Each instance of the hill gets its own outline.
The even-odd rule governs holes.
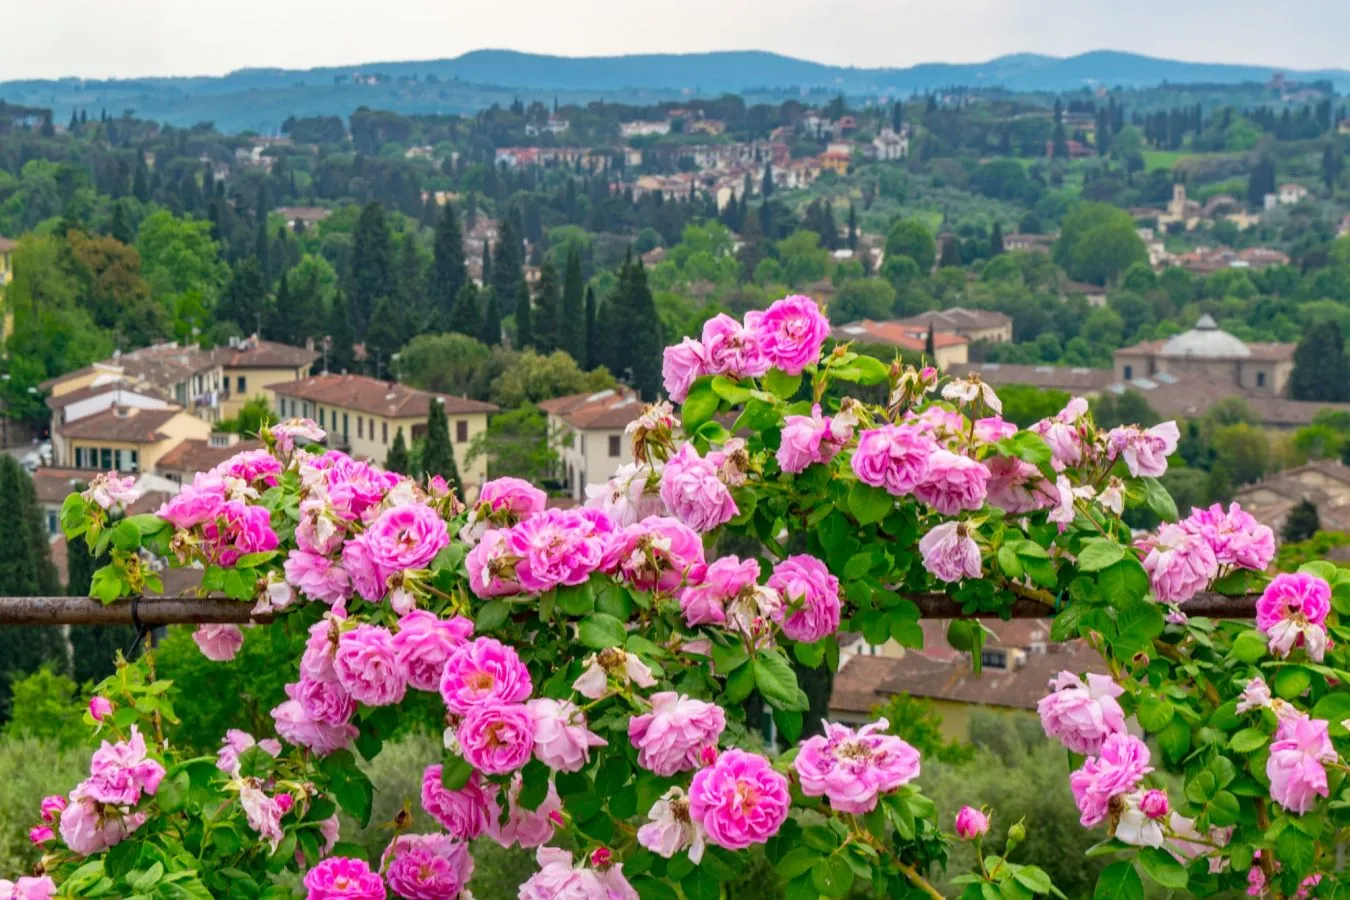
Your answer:
[[[562,57],[503,50],[478,50],[450,59],[372,63],[304,70],[247,68],[221,76],[92,81],[74,79],[0,82],[0,98],[14,103],[52,107],[60,121],[74,108],[117,113],[130,107],[142,116],[181,125],[213,120],[223,130],[275,131],[288,115],[347,114],[360,105],[417,113],[464,113],[518,98],[586,102],[598,99],[646,104],[696,94],[742,93],[753,99],[770,100],[805,91],[841,92],[852,97],[904,94],[958,86],[999,87],[1022,91],[1067,91],[1089,86],[1150,87],[1164,82],[1226,84],[1268,81],[1274,69],[1260,66],[1187,62],[1114,51],[1095,51],[1065,58],[1020,53],[971,64],[927,63],[905,68],[864,68],[833,66],[762,51],[630,55],[606,57]],[[1350,89],[1350,70],[1299,71],[1284,70],[1291,79],[1328,79],[1340,90]]]

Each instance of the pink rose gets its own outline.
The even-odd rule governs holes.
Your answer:
[[[809,796],[825,796],[835,810],[855,814],[864,814],[874,809],[881,794],[888,793],[917,778],[920,772],[920,757],[918,751],[898,737],[884,733],[888,723],[883,719],[855,730],[840,724],[825,722],[824,734],[812,736],[804,741],[793,765],[799,776],[803,793]]]
[[[372,561],[385,575],[410,569],[425,568],[442,548],[449,544],[449,533],[445,522],[432,507],[419,504],[411,504],[387,508],[361,536]]]
[[[508,476],[496,478],[485,483],[479,494],[478,503],[486,503],[492,512],[505,511],[518,519],[522,519],[545,510],[547,503],[547,494],[523,479]]]
[[[618,528],[631,525],[649,516],[666,514],[667,509],[659,494],[659,478],[653,465],[646,463],[630,463],[619,467],[611,478],[604,485],[588,485],[586,489],[587,499],[586,506],[603,511]]]
[[[70,793],[70,803],[61,814],[59,828],[63,842],[73,851],[83,857],[101,852],[119,843],[140,827],[146,820],[146,813],[122,813],[113,807],[103,806],[85,794],[81,785]]]
[[[702,539],[685,524],[673,518],[651,516],[614,534],[603,568],[615,573],[621,580],[640,590],[671,594],[684,583],[699,583],[706,569]]]
[[[929,457],[927,474],[914,490],[915,497],[944,515],[955,515],[963,510],[972,511],[980,509],[986,497],[989,471],[983,464],[967,457],[939,449]]]
[[[884,488],[895,497],[909,495],[928,474],[929,460],[938,450],[936,443],[916,427],[908,425],[886,425],[861,432],[851,460],[852,469],[860,481],[871,486]]]
[[[128,507],[141,497],[141,491],[137,488],[135,476],[122,477],[111,471],[95,476],[81,496],[87,501],[107,511],[116,507]]]
[[[1328,797],[1328,784],[1325,764],[1337,762],[1338,757],[1328,735],[1328,722],[1324,720],[1306,719],[1291,719],[1280,724],[1271,747],[1266,772],[1269,779],[1272,799],[1291,812],[1300,815],[1308,812],[1315,805],[1317,796]]]
[[[989,474],[986,499],[992,505],[1014,514],[1027,513],[1055,505],[1058,498],[1057,493],[1046,480],[1037,467],[1023,460],[1012,457],[992,457],[984,462]]]
[[[453,713],[462,715],[479,705],[490,702],[517,703],[529,698],[533,688],[530,675],[514,649],[492,638],[478,637],[458,648],[449,658],[440,679],[439,688],[447,708]]]
[[[140,800],[142,792],[153,796],[165,774],[164,766],[147,755],[146,743],[137,726],[132,724],[127,740],[112,744],[105,740],[93,755],[90,765],[90,777],[79,787],[84,795],[97,802],[122,806],[133,806]]]
[[[1070,671],[1061,671],[1050,683],[1051,692],[1039,701],[1037,707],[1046,736],[1059,740],[1071,752],[1088,755],[1097,753],[1109,735],[1126,732],[1124,713],[1116,699],[1124,692],[1110,676],[1093,673],[1087,674],[1087,683]]]
[[[55,839],[56,833],[50,826],[40,825],[29,829],[28,836],[30,843],[37,845],[43,844]],[[0,883],[0,889],[3,889],[3,883]]]
[[[660,495],[666,506],[681,522],[699,532],[708,532],[737,516],[738,509],[726,485],[720,480],[713,460],[700,458],[692,444],[685,443],[667,463],[661,477]]]
[[[1133,793],[1142,777],[1152,771],[1149,749],[1141,739],[1124,732],[1110,734],[1103,742],[1097,757],[1088,757],[1081,768],[1070,774],[1070,787],[1081,814],[1080,821],[1083,827],[1092,828],[1106,818],[1112,797]]]
[[[668,789],[649,811],[649,821],[638,828],[637,837],[639,845],[666,859],[670,859],[678,852],[687,849],[690,861],[697,865],[701,860],[705,847],[705,836],[701,825],[693,821],[690,815],[688,798],[683,789],[677,786]]]
[[[945,522],[930,529],[919,542],[924,568],[942,581],[957,582],[965,578],[978,579],[982,573],[982,562],[979,546],[970,535],[968,528],[963,522]]]
[[[478,770],[486,774],[501,774],[517,770],[528,762],[533,752],[533,716],[524,704],[489,701],[474,706],[466,712],[456,732],[465,759]]]
[[[242,631],[237,625],[227,624],[204,624],[197,627],[192,636],[204,656],[212,661],[223,662],[232,660],[242,646],[244,640]]]
[[[540,847],[537,851],[537,861],[541,869],[519,887],[519,900],[638,900],[638,895],[622,875],[622,864],[610,865],[604,868],[573,867],[570,853],[556,848]]]
[[[630,718],[628,730],[631,743],[638,749],[638,764],[658,775],[665,777],[698,767],[704,748],[716,748],[718,740],[726,725],[725,715],[719,706],[665,690],[651,696],[652,711]]]
[[[222,742],[222,746],[217,752],[217,768],[229,775],[237,774],[239,767],[239,757],[248,750],[256,746],[275,758],[281,753],[281,744],[273,739],[265,739],[259,743],[252,735],[237,729],[229,729]]]
[[[763,352],[767,357],[771,365],[790,375],[798,375],[808,366],[818,362],[824,342],[829,336],[829,323],[813,299],[802,295],[791,295],[775,302],[765,311],[749,311],[745,317],[746,328],[754,333]]]
[[[66,798],[62,795],[50,795],[42,799],[40,806],[40,812],[42,821],[50,823],[56,821],[60,813],[65,809],[68,804]]]
[[[195,475],[192,484],[182,486],[178,494],[162,505],[156,514],[171,523],[175,528],[190,529],[216,517],[226,502],[226,487],[223,479],[215,473],[200,472]]]
[[[584,715],[576,705],[567,700],[541,698],[528,701],[526,705],[534,721],[534,756],[554,771],[574,772],[580,770],[590,761],[590,748],[607,745],[607,741],[589,730]]]
[[[690,817],[700,824],[713,844],[731,850],[743,849],[755,843],[764,843],[776,834],[787,817],[790,801],[787,778],[775,770],[764,757],[733,748],[720,755],[714,764],[696,771],[690,787]]]
[[[291,418],[270,426],[268,430],[275,441],[278,449],[284,452],[289,452],[295,450],[297,438],[307,443],[318,443],[323,441],[326,435],[325,431],[319,428],[315,422],[306,418]]]
[[[587,517],[591,514],[603,515],[600,511],[550,509],[533,516],[512,527],[507,534],[508,553],[519,560],[515,570],[515,578],[526,592],[541,592],[559,585],[575,586],[584,583],[604,559],[605,543],[595,533],[596,520]]]
[[[719,559],[708,565],[701,583],[683,588],[680,593],[680,604],[687,623],[690,627],[702,624],[722,625],[726,620],[726,605],[745,590],[752,590],[756,586],[760,573],[759,563],[753,559],[742,561],[733,555]]]
[[[781,594],[784,604],[776,617],[781,622],[784,632],[789,638],[806,643],[811,643],[836,632],[841,620],[841,605],[838,580],[821,561],[810,555],[802,554],[788,557],[777,564],[766,585]]]
[[[284,471],[281,463],[266,450],[259,449],[241,452],[217,465],[212,471],[223,477],[238,479],[260,490],[276,486],[279,475]]]
[[[828,417],[822,417],[820,405],[815,404],[810,417],[797,415],[787,415],[781,433],[781,444],[775,455],[780,467],[786,473],[798,473],[815,463],[828,463],[852,439],[853,429],[851,424]]]
[[[20,878],[14,883],[0,878],[0,897],[4,900],[51,900],[56,894],[57,888],[53,880],[49,876],[33,877],[25,876]]]
[[[516,845],[525,848],[538,847],[552,840],[557,826],[562,824],[562,805],[553,783],[549,782],[547,795],[535,810],[526,809],[517,802],[524,781],[518,773],[513,778],[507,794],[506,820],[502,821],[498,800],[501,796],[500,791],[493,800],[491,813],[488,818],[487,834],[499,845],[508,849]]]
[[[1226,513],[1220,503],[1205,509],[1195,508],[1189,517],[1180,523],[1186,530],[1202,536],[1210,546],[1219,565],[1240,567],[1260,571],[1267,569],[1275,554],[1275,543],[1272,529],[1260,523],[1236,503],[1231,503]]]
[[[385,706],[401,702],[407,689],[406,673],[398,662],[392,635],[386,628],[361,623],[355,629],[341,633],[334,663],[334,668],[339,682],[356,701],[371,706]]]
[[[1327,642],[1325,622],[1330,610],[1331,589],[1326,581],[1312,574],[1300,573],[1279,573],[1265,589],[1256,606],[1256,624],[1258,629],[1267,635],[1271,652],[1281,657],[1287,657],[1295,647],[1303,646],[1310,658],[1320,662],[1325,652]]]
[[[337,727],[344,725],[350,721],[356,710],[356,701],[340,683],[318,681],[302,677],[290,695],[299,702],[307,717],[320,724]]]
[[[230,500],[219,507],[214,516],[202,525],[203,547],[210,559],[224,567],[232,567],[243,555],[274,550],[278,545],[278,538],[271,526],[269,510],[265,507],[248,505],[238,500]]]
[[[441,900],[458,897],[472,875],[474,864],[467,844],[442,834],[403,834],[394,838],[383,855],[381,865],[390,888],[400,897],[410,900]]]
[[[497,787],[485,783],[477,772],[473,773],[466,784],[457,790],[447,790],[442,781],[442,765],[432,765],[424,770],[421,793],[421,800],[424,810],[455,838],[464,841],[471,841],[486,831],[493,806],[492,794]]]
[[[287,583],[310,599],[330,605],[345,602],[351,595],[352,587],[351,578],[346,570],[327,557],[299,549],[290,552],[283,566]]]
[[[516,576],[519,559],[510,546],[511,533],[507,530],[490,530],[485,532],[466,557],[466,567],[469,577],[469,586],[476,596],[484,599],[521,593],[523,589]]]
[[[666,347],[663,354],[663,381],[665,389],[671,400],[676,403],[683,403],[693,382],[699,377],[711,373],[703,345],[698,341],[686,336],[680,344]]]
[[[320,756],[325,756],[339,749],[346,748],[359,734],[359,730],[350,723],[335,726],[311,719],[305,712],[300,702],[296,698],[298,685],[291,684],[285,687],[291,699],[274,708],[271,712],[278,735],[288,742],[308,749]]]
[[[1205,589],[1218,574],[1218,565],[1212,549],[1203,537],[1192,533],[1175,524],[1167,523],[1162,525],[1154,539],[1146,545],[1149,549],[1142,563],[1149,576],[1154,595],[1158,602],[1171,604],[1184,602]]]
[[[718,314],[704,323],[701,342],[706,356],[708,372],[738,378],[752,378],[764,375],[771,366],[771,361],[764,351],[759,335],[726,314]]]
[[[1167,472],[1167,456],[1175,452],[1179,438],[1179,429],[1174,421],[1167,421],[1146,430],[1133,426],[1121,426],[1111,430],[1107,435],[1108,456],[1113,460],[1123,455],[1130,474],[1135,477],[1159,477]]]
[[[316,864],[304,877],[303,884],[307,891],[306,900],[384,900],[387,896],[384,885],[379,876],[371,870],[364,860],[342,857],[330,857]]]
[[[1139,804],[1141,812],[1149,819],[1161,819],[1168,816],[1170,812],[1170,805],[1168,796],[1165,791],[1155,789],[1144,792]]]
[[[955,823],[955,829],[958,836],[964,840],[973,840],[986,834],[989,829],[989,821],[987,816],[982,812],[969,806],[963,806],[956,816]]]
[[[409,685],[418,690],[437,691],[446,663],[455,650],[466,643],[473,630],[473,623],[461,615],[444,621],[426,610],[412,610],[399,620],[399,629],[392,641],[398,665],[406,673]]]
[[[1019,429],[1015,423],[1005,421],[1001,416],[995,416],[978,419],[974,424],[974,434],[977,440],[987,443],[995,443],[1015,435]]]

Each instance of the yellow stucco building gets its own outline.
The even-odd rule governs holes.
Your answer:
[[[63,433],[70,464],[77,469],[132,472],[154,472],[159,460],[186,439],[208,439],[213,429],[210,424],[178,407],[154,409],[115,405],[108,409],[82,418],[67,425]]]
[[[273,385],[307,378],[320,354],[313,350],[262,340],[254,336],[246,339],[232,339],[230,345],[213,350],[213,359],[221,365],[223,387],[219,400],[222,419],[233,419],[250,399],[260,397],[271,400],[265,389]]]

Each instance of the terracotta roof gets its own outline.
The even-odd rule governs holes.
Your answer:
[[[51,506],[60,506],[68,495],[76,490],[77,485],[86,484],[100,473],[97,471],[50,467],[40,467],[31,474],[39,504]]]
[[[1259,521],[1280,533],[1289,512],[1304,498],[1317,506],[1320,523],[1324,531],[1350,531],[1350,504],[1340,503],[1342,495],[1338,496],[1317,485],[1314,481],[1322,479],[1340,482],[1350,487],[1350,468],[1334,460],[1318,460],[1304,465],[1285,470],[1259,483],[1244,486],[1235,494],[1235,499]]]
[[[213,352],[213,358],[225,368],[237,369],[242,368],[299,368],[313,363],[320,355],[317,351],[274,342],[252,338],[235,347],[218,347]]]
[[[837,326],[832,331],[831,336],[840,341],[858,340],[868,343],[883,343],[909,350],[922,352],[926,345],[927,326],[907,324],[902,321],[883,321],[864,320]],[[969,340],[962,336],[937,330],[934,335],[934,348],[941,348],[968,344]]]
[[[547,413],[562,419],[574,428],[583,429],[612,430],[622,429],[640,416],[645,406],[633,393],[620,389],[607,389],[601,391],[570,395],[541,402],[539,406]]]
[[[92,439],[117,442],[136,443],[156,443],[166,437],[158,429],[183,410],[177,406],[159,410],[116,406],[68,424],[63,430],[64,439]]]
[[[210,352],[195,346],[181,347],[174,343],[151,346],[117,356],[104,363],[114,366],[120,366],[125,373],[133,377],[140,378],[160,387],[170,386],[186,380],[198,373],[212,368],[216,365]]]
[[[241,452],[263,448],[262,442],[255,440],[240,440],[228,446],[212,446],[208,439],[185,439],[158,460],[155,466],[156,470],[194,473],[208,470]]]
[[[1195,354],[1201,358],[1223,360],[1237,359],[1259,361],[1280,361],[1292,359],[1296,345],[1291,343],[1244,343],[1247,353],[1242,355],[1234,354],[1221,355],[1217,354]],[[1137,356],[1161,356],[1187,358],[1192,355],[1185,353],[1164,352],[1164,346],[1170,338],[1165,340],[1145,341],[1114,351],[1116,355]]]
[[[278,394],[391,418],[426,417],[429,412],[430,398],[437,397],[443,401],[447,414],[493,413],[500,408],[493,404],[456,396],[422,391],[397,383],[388,382],[364,376],[345,374],[327,374],[269,386],[268,389]]]
[[[0,252],[10,252],[16,249],[18,246],[17,242],[4,237],[0,235]]]
[[[996,386],[1014,384],[1023,384],[1043,388],[1061,390],[1072,393],[1095,393],[1104,389],[1115,380],[1114,370],[1109,369],[1040,365],[1041,366],[995,363],[967,363],[950,366],[947,373],[958,378],[975,373],[983,381]]]
[[[320,221],[331,215],[331,210],[318,207],[280,207],[273,211],[276,214],[280,215],[288,221],[301,221],[311,223]]]
[[[1007,315],[996,311],[953,307],[948,309],[929,311],[913,316],[898,320],[899,324],[923,327],[947,328],[952,330],[997,328],[1011,325],[1012,321]]]
[[[56,396],[47,396],[46,405],[53,410],[62,409],[76,402],[112,392],[127,393],[150,397],[172,403],[173,399],[167,394],[151,386],[139,386],[127,379],[117,378],[110,381],[96,384]]]

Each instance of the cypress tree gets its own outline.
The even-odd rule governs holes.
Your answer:
[[[273,265],[270,250],[270,237],[267,231],[265,220],[260,220],[257,226],[255,236],[255,256],[263,276],[263,282],[266,287],[270,288],[274,280],[275,274],[275,269]]]
[[[353,331],[359,336],[364,335],[378,299],[396,296],[393,244],[382,206],[377,202],[371,202],[364,207],[354,229],[351,268],[351,307]]]
[[[1305,497],[1291,510],[1282,530],[1281,538],[1285,542],[1298,542],[1312,538],[1321,528],[1317,506]]]
[[[960,267],[962,263],[959,245],[959,240],[954,236],[949,235],[942,243],[942,247],[939,262],[939,267]]]
[[[518,283],[523,280],[524,249],[519,230],[510,218],[504,218],[501,223],[500,237],[492,263],[491,282],[484,278],[485,284],[490,283],[497,289],[499,296],[514,296]]]
[[[364,343],[367,354],[366,364],[372,377],[383,378],[389,374],[392,355],[403,345],[402,320],[396,307],[388,297],[382,297],[376,303]]]
[[[662,387],[662,352],[665,342],[661,326],[641,261],[629,259],[621,273],[618,291],[618,310],[627,324],[627,331],[621,344],[623,369],[631,373],[632,385],[645,400],[652,401],[657,398]]]
[[[77,683],[98,682],[115,672],[114,662],[118,649],[126,651],[135,640],[135,628],[124,625],[71,626],[68,636],[71,648],[73,678]],[[93,573],[98,566],[82,537],[67,543],[67,563],[68,579],[65,594],[74,597],[88,597]]]
[[[462,486],[449,433],[448,421],[442,401],[437,397],[433,397],[430,402],[426,437],[421,456],[421,476],[425,479],[439,474],[451,486],[457,495],[462,496]]]
[[[579,253],[574,249],[568,254],[563,287],[561,320],[559,324],[560,338],[557,344],[580,364],[584,364],[587,342],[584,300],[584,290]]]
[[[484,311],[481,328],[478,337],[485,345],[491,347],[501,344],[502,327],[500,307],[495,290],[488,288],[484,291],[487,300],[483,305]]]
[[[354,345],[355,341],[350,314],[350,303],[344,295],[340,293],[334,299],[329,319],[328,332],[329,344],[327,363],[329,371],[337,373],[346,373],[354,368]]]
[[[597,344],[597,303],[594,290],[591,286],[586,289],[585,306],[585,349],[584,360],[578,361],[587,369],[593,369],[599,364],[597,360],[599,350]]]
[[[149,174],[143,156],[138,161],[134,176],[132,192],[136,199],[143,203],[149,202],[151,194],[149,186]]]
[[[847,226],[847,244],[849,249],[856,251],[857,247],[858,231],[858,225],[855,205],[850,202]]]
[[[1004,252],[1004,245],[1003,236],[1000,223],[996,220],[991,228],[990,239],[990,250],[991,256],[997,256]]]
[[[434,247],[434,266],[430,293],[433,304],[443,318],[447,320],[459,292],[467,280],[467,273],[463,248],[463,239],[457,214],[452,204],[447,203],[442,209],[436,228]]]
[[[422,259],[418,251],[413,233],[406,233],[399,246],[397,265],[397,306],[405,322],[414,323],[418,331],[433,318],[431,306],[426,299],[427,294]]]
[[[1341,402],[1350,397],[1350,367],[1345,356],[1343,335],[1338,324],[1329,321],[1308,326],[1294,353],[1294,368],[1289,381],[1290,394],[1293,399],[1306,401]]]
[[[388,452],[384,466],[386,470],[400,474],[407,474],[411,466],[407,447],[404,436],[403,428],[400,426],[397,430],[393,441]]]
[[[473,283],[465,283],[458,291],[446,326],[448,330],[475,337],[480,333],[482,326],[478,290]]]
[[[296,345],[304,345],[307,339],[319,337],[323,332],[323,319],[324,315],[318,271],[311,268],[304,279],[295,279],[289,316],[292,320],[292,333],[296,339]]]
[[[108,232],[109,236],[127,245],[134,243],[135,235],[128,220],[125,204],[120,201],[113,203],[113,209]]]
[[[925,346],[924,351],[926,362],[931,363],[936,359],[935,340],[934,328],[930,323],[925,339]]]
[[[533,317],[529,287],[522,281],[518,287],[516,294],[515,316],[516,332],[516,350],[522,350],[534,346]]]
[[[487,286],[492,284],[493,260],[491,249],[491,245],[486,241],[484,241],[482,259],[481,284]]]
[[[561,301],[557,272],[552,264],[546,262],[542,267],[535,298],[535,314],[531,324],[535,345],[541,354],[547,354],[559,348]]]

